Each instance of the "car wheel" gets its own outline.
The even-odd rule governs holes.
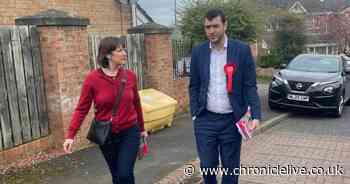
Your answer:
[[[269,101],[268,104],[270,109],[273,110],[280,110],[281,109],[280,106],[276,104]]]
[[[338,105],[337,108],[334,113],[334,116],[337,118],[341,117],[342,115],[343,110],[344,106],[344,95],[341,95],[339,99]]]

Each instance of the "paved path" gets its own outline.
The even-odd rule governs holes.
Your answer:
[[[315,167],[321,167],[325,168],[332,167],[339,165],[345,172],[343,176],[274,176],[241,176],[242,183],[280,183],[297,184],[301,183],[310,184],[350,184],[350,107],[347,107],[344,112],[344,116],[340,119],[329,118],[325,115],[321,115],[316,113],[310,114],[295,114],[275,127],[266,132],[255,139],[251,142],[245,145],[243,154],[242,163],[253,165],[275,165],[279,164],[285,166],[291,165],[310,168]]]
[[[321,167],[325,169],[338,166],[341,172],[337,173],[344,175],[332,176],[309,175],[305,176],[298,175],[290,176],[254,176],[252,175],[240,177],[240,184],[269,184],[273,183],[280,184],[350,184],[350,108],[348,105],[344,110],[344,115],[341,119],[329,118],[326,114],[314,113],[307,113],[303,114],[293,113],[290,117],[274,127],[263,133],[257,136],[252,140],[244,143],[242,149],[242,165],[251,166],[269,166],[273,167],[278,165],[288,167],[288,165],[292,165],[296,167],[304,167],[309,170],[313,167]]]

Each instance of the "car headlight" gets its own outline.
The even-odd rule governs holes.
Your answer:
[[[271,85],[273,86],[271,87],[277,87],[279,85],[276,81],[272,81]]]
[[[333,94],[335,89],[333,86],[327,86],[329,87],[325,87],[323,90],[324,93],[327,94]]]
[[[311,85],[311,87],[323,86],[326,85],[338,83],[340,81],[330,81],[326,82],[317,82]]]
[[[273,75],[273,80],[272,85],[276,85],[276,86],[283,83],[287,85],[288,85],[288,84],[287,80],[286,80],[281,77],[277,75]]]

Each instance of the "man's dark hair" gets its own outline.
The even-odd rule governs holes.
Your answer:
[[[226,21],[226,17],[224,13],[221,9],[211,9],[206,13],[205,18],[208,19],[210,21],[215,18],[217,17],[221,17],[221,20],[224,24]]]

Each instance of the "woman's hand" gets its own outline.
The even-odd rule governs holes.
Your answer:
[[[148,135],[147,131],[143,131],[142,133],[141,131],[141,142],[142,140],[138,153],[138,159],[141,160],[147,153],[148,155]]]
[[[147,140],[148,139],[148,135],[147,131],[143,131],[142,133],[141,131],[141,137],[143,140]]]
[[[72,153],[72,148],[74,141],[73,139],[65,139],[65,140],[63,144],[63,148],[66,153]]]

